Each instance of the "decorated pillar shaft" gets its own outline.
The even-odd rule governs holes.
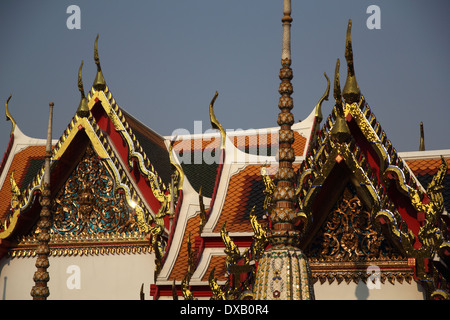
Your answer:
[[[35,265],[37,269],[33,277],[35,284],[32,288],[31,293],[33,300],[46,300],[50,293],[47,284],[50,279],[47,269],[49,266],[49,260],[48,258],[50,251],[48,244],[50,240],[50,235],[49,231],[52,225],[51,203],[50,180],[50,172],[51,146],[52,127],[53,101],[49,105],[49,120],[47,138],[44,173],[43,186],[40,202],[42,208],[41,209],[39,220],[37,225],[39,232],[37,236],[38,242],[38,246],[36,250],[37,258]]]
[[[280,127],[279,134],[279,147],[278,158],[279,166],[278,171],[275,177],[276,185],[273,197],[275,205],[270,215],[272,227],[271,237],[270,237],[272,245],[281,244],[293,244],[297,238],[294,226],[296,215],[294,209],[294,198],[295,194],[294,185],[294,172],[292,164],[295,159],[295,154],[292,145],[294,141],[294,133],[291,128],[294,123],[294,117],[290,110],[293,108],[293,100],[291,96],[293,92],[293,88],[291,82],[293,75],[291,67],[290,30],[292,20],[291,15],[291,5],[290,0],[284,0],[284,15],[282,19],[283,27],[283,35],[282,56],[281,63],[282,67],[280,70],[279,77],[281,81],[279,88],[280,96],[278,106],[280,110],[278,117],[277,122]]]
[[[284,0],[283,10],[284,14],[282,19],[283,27],[282,67],[279,76],[281,83],[279,87],[280,98],[278,106],[280,110],[277,121],[280,127],[279,134],[279,148],[278,159],[279,167],[275,177],[276,185],[273,195],[274,206],[270,213],[271,229],[268,236],[271,247],[266,249],[259,260],[253,290],[255,300],[305,300],[314,299],[314,293],[309,265],[307,258],[299,248],[299,232],[295,227],[298,217],[295,207],[295,192],[293,163],[295,159],[295,154],[292,145],[294,141],[294,133],[291,127],[294,123],[294,118],[291,112],[293,105],[293,100],[291,96],[293,89],[291,82],[293,76],[291,68],[290,38],[291,16],[291,0]]]

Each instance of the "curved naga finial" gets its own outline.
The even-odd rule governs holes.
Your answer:
[[[189,286],[190,278],[189,274],[186,274],[182,281],[181,285],[182,293],[185,301],[186,300],[197,300],[194,296],[192,292],[190,291]]]
[[[209,108],[210,118],[211,124],[213,128],[219,130],[221,135],[221,149],[224,149],[225,147],[225,140],[226,134],[224,129],[216,117],[214,111],[213,107],[218,94],[217,90],[212,100],[211,101]]]
[[[226,297],[226,295],[218,284],[217,281],[217,280],[214,275],[215,271],[215,266],[211,271],[209,275],[208,280],[212,293],[212,294],[211,300],[227,300]]]
[[[347,77],[345,85],[342,94],[345,100],[345,102],[350,104],[359,101],[361,94],[360,89],[356,80],[354,68],[353,58],[353,54],[351,38],[351,31],[352,21],[349,19],[346,37],[345,57],[347,62]]]
[[[82,68],[84,63],[82,59],[82,61],[78,72],[78,90],[80,91],[81,97],[80,103],[78,107],[77,112],[78,116],[83,117],[87,117],[89,114],[89,109],[85,95],[84,90],[82,78]]]
[[[250,212],[250,222],[254,233],[251,248],[252,259],[257,260],[261,257],[264,252],[266,246],[268,242],[267,231],[259,223],[256,216],[255,212],[255,205]]]
[[[427,247],[433,248],[439,246],[444,240],[441,230],[436,226],[436,222],[439,218],[444,209],[444,205],[443,188],[444,190],[443,182],[448,170],[448,165],[446,160],[441,155],[441,164],[436,174],[434,175],[432,180],[427,188],[426,192],[431,202],[424,204],[422,201],[422,197],[418,190],[411,189],[410,194],[411,202],[416,211],[425,213],[425,218],[423,226],[419,229],[419,240]]]
[[[97,67],[97,71],[101,71],[100,61],[98,51],[98,42],[99,34],[97,34],[96,39],[94,45],[94,60]]]
[[[96,78],[95,78],[93,86],[95,90],[103,90],[107,87],[106,86],[105,80],[102,73],[98,51],[98,40],[99,36],[97,33],[97,35],[94,46],[94,60],[97,67],[97,71]]]
[[[221,236],[225,246],[224,252],[225,252],[227,256],[226,259],[226,264],[227,270],[230,265],[231,265],[236,263],[240,257],[240,252],[238,247],[230,237],[227,230],[226,229],[226,221],[225,221],[220,231]]]
[[[184,172],[180,164],[177,163],[173,155],[173,150],[175,143],[177,139],[177,135],[171,141],[169,147],[169,157],[171,165],[172,166],[174,170],[173,177],[173,183],[176,188],[175,192],[177,193],[178,190],[182,190],[183,186],[184,178]]]
[[[198,192],[199,197],[200,215],[200,220],[199,233],[202,233],[205,223],[206,225],[207,219],[207,214],[203,200],[202,190],[202,186],[200,186],[199,193]]]
[[[80,92],[82,98],[85,97],[84,88],[82,78],[82,69],[84,62],[82,59],[79,69],[78,74],[78,89]]]
[[[321,106],[324,100],[328,101],[329,94],[330,88],[330,81],[326,73],[324,71],[324,75],[327,81],[327,87],[323,95],[320,99],[316,105],[315,110],[315,115],[317,118],[319,123],[323,120],[323,116],[321,110]]]
[[[11,193],[11,199],[10,201],[11,207],[13,210],[17,208],[20,203],[21,192],[18,186],[14,177],[14,173],[15,171],[13,170],[10,175]]]
[[[11,135],[14,131],[16,126],[16,122],[9,111],[8,105],[10,100],[12,96],[12,94],[11,93],[7,100],[5,104],[5,108],[6,118],[7,121],[11,121],[12,125]]]
[[[261,176],[263,180],[265,188],[263,192],[265,196],[263,207],[267,212],[270,212],[273,208],[275,204],[274,205],[273,198],[273,194],[275,190],[276,186],[269,174],[267,168],[267,163],[261,167],[260,173],[261,171]]]

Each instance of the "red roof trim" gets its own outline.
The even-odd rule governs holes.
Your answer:
[[[6,162],[8,158],[12,148],[14,141],[14,134],[11,134],[10,137],[7,147],[7,148],[4,154],[2,161],[0,165],[0,176],[6,164]]]

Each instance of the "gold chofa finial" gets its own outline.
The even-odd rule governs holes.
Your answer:
[[[79,105],[77,111],[78,116],[83,117],[87,117],[89,114],[89,109],[85,95],[84,90],[82,78],[82,75],[83,59],[79,68],[78,77],[78,88],[80,92],[81,96],[80,104]]]
[[[317,118],[319,123],[323,120],[323,116],[321,111],[321,107],[324,100],[328,101],[329,94],[330,88],[330,81],[326,73],[324,71],[324,75],[327,81],[327,87],[322,97],[321,97],[316,105],[315,110],[315,115]]]
[[[213,129],[218,129],[221,135],[221,149],[225,148],[226,137],[226,133],[223,127],[220,123],[215,115],[213,107],[216,99],[218,95],[218,92],[216,91],[214,96],[210,103],[209,109],[210,117],[210,121]]]
[[[98,51],[98,40],[99,36],[97,33],[97,35],[94,46],[94,60],[96,64],[97,68],[97,73],[94,82],[93,86],[95,90],[103,90],[107,87],[106,86],[105,80],[102,73]]]
[[[425,147],[424,134],[423,122],[420,122],[420,140],[419,151],[425,151]]]
[[[334,81],[334,92],[333,94],[336,104],[342,105],[342,99],[340,85],[339,68],[340,70],[340,61],[341,60],[337,59],[336,63]]]
[[[361,94],[360,89],[356,80],[354,68],[353,53],[352,48],[351,35],[351,31],[352,21],[349,19],[346,37],[345,57],[347,62],[347,69],[348,69],[346,82],[343,90],[342,95],[345,100],[345,102],[350,104],[359,101]]]
[[[12,96],[12,94],[11,93],[7,100],[5,104],[5,108],[6,118],[7,121],[11,121],[12,125],[11,135],[14,131],[16,126],[16,122],[9,111],[8,105],[10,100]]]
[[[339,70],[340,66],[340,61],[338,58],[336,62],[334,81],[334,94],[336,113],[336,120],[331,131],[331,137],[334,142],[342,142],[347,141],[351,134],[345,119],[340,88]]]

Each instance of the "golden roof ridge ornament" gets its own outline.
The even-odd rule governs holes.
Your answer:
[[[346,122],[342,103],[342,99],[340,89],[340,82],[339,75],[340,61],[338,58],[336,62],[334,81],[334,94],[336,113],[336,120],[332,128],[330,134],[333,142],[344,142],[349,139],[351,135],[350,131]]]
[[[344,98],[346,103],[351,104],[359,101],[361,94],[360,89],[356,80],[354,68],[353,52],[352,48],[351,35],[351,29],[352,23],[351,18],[348,23],[346,38],[345,56],[347,63],[347,77],[345,85],[342,94]]]
[[[214,110],[214,103],[218,96],[218,92],[216,91],[214,96],[210,103],[209,110],[210,116],[210,120],[212,128],[215,129],[219,130],[221,135],[221,149],[225,149],[226,135],[226,133],[223,127],[220,123],[215,115]]]
[[[81,96],[80,104],[79,105],[77,111],[78,116],[82,117],[86,117],[89,116],[89,109],[84,91],[83,83],[82,79],[82,75],[83,59],[79,68],[78,75],[78,88],[80,92]]]
[[[94,60],[97,67],[97,72],[96,77],[93,84],[93,88],[98,91],[100,90],[104,90],[106,87],[106,83],[102,73],[98,51],[98,42],[99,34],[97,34],[97,35],[94,46]]]
[[[7,121],[11,121],[12,125],[12,127],[10,135],[12,135],[14,131],[17,124],[13,117],[12,116],[9,110],[8,106],[9,102],[12,97],[12,95],[11,93],[7,100],[5,104],[5,108],[6,118]]]
[[[339,75],[340,63],[339,57],[336,62],[334,80],[334,90],[333,94],[336,104],[342,107],[342,98],[340,86],[340,79]]]
[[[316,105],[315,110],[315,115],[317,118],[319,124],[323,119],[323,116],[321,111],[321,107],[324,100],[328,101],[329,94],[330,90],[330,81],[325,71],[324,74],[324,75],[327,81],[327,87],[324,93]]]
[[[419,151],[425,151],[425,146],[424,135],[424,131],[423,122],[420,122],[420,138]]]

